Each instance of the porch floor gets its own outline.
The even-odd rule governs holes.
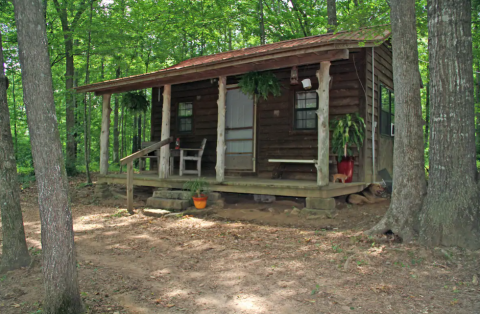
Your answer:
[[[315,181],[300,180],[266,179],[254,177],[226,177],[223,183],[217,183],[215,177],[202,177],[209,182],[209,188],[211,191],[236,193],[273,195],[281,196],[302,197],[311,197],[326,198],[346,195],[362,191],[368,184],[364,182],[340,183],[331,183],[327,186],[322,187],[318,187]],[[139,186],[181,189],[186,181],[198,177],[194,175],[187,175],[181,176],[175,175],[171,176],[167,179],[160,179],[156,173],[143,173],[139,174],[134,174],[133,184]],[[121,184],[126,184],[126,174],[109,174],[98,177],[98,183]]]

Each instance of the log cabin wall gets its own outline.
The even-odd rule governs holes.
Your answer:
[[[380,84],[385,86],[393,91],[393,73],[392,54],[390,46],[390,42],[387,41],[374,49],[375,71],[374,77],[375,81],[374,90],[375,95],[374,100],[374,121],[378,123],[375,132],[375,171],[372,173],[372,125],[371,121],[372,107],[372,48],[366,48],[366,69],[367,103],[366,118],[367,132],[366,141],[364,146],[365,164],[365,182],[371,182],[381,180],[378,175],[378,171],[386,167],[393,174],[393,137],[380,134],[380,121],[379,117],[380,109],[379,95],[380,88]]]
[[[204,137],[207,139],[206,147],[202,159],[202,173],[206,175],[215,175],[216,153],[217,125],[217,118],[218,110],[217,106],[218,92],[218,81],[206,80],[172,86],[170,133],[174,138],[180,138],[182,148],[199,148]],[[158,88],[153,88],[152,93],[152,141],[161,141],[162,97],[158,98],[158,92],[162,93],[162,89]],[[181,102],[193,102],[193,125],[192,132],[186,133],[180,133],[178,130],[178,104]],[[175,160],[175,169],[178,169],[178,157]],[[174,148],[174,143],[172,143],[170,148]]]
[[[274,169],[277,164],[269,163],[267,159],[317,159],[317,130],[296,130],[294,126],[294,106],[295,92],[303,90],[300,81],[305,78],[310,78],[312,82],[311,91],[315,91],[318,85],[316,74],[319,64],[298,67],[300,85],[290,86],[290,68],[271,71],[281,80],[282,95],[278,97],[270,96],[267,100],[259,99],[257,111],[257,143],[256,176],[270,178]],[[213,175],[215,171],[218,85],[217,81],[206,80],[172,86],[171,121],[171,136],[180,137],[182,147],[190,147],[197,148],[203,138],[207,138],[207,146],[203,157],[202,170],[207,175]],[[368,48],[350,49],[350,56],[349,60],[333,61],[330,71],[332,79],[330,94],[330,119],[343,114],[358,112],[366,121],[368,130],[364,146],[361,150],[354,149],[355,162],[354,181],[366,181],[371,173],[371,135],[370,131],[371,99],[371,54],[368,58]],[[178,103],[184,101],[193,101],[193,131],[189,134],[178,134],[177,119]],[[152,88],[152,141],[159,141],[161,137],[162,99],[159,95],[161,88]],[[316,168],[311,164],[287,164],[282,178],[289,179],[316,179]],[[336,158],[331,154],[330,158],[333,162],[330,166],[331,173],[336,173]],[[391,69],[391,65],[379,64],[375,74],[383,77],[380,67]],[[236,84],[237,77],[228,77],[228,84]],[[367,88],[367,97],[364,95]],[[379,54],[383,53],[377,48]]]

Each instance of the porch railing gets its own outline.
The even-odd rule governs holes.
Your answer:
[[[156,150],[159,150],[158,154],[160,154],[160,148],[174,141],[172,136],[166,139],[145,148],[128,156],[127,156],[120,160],[120,165],[127,165],[127,181],[126,185],[127,193],[127,209],[130,214],[133,214],[133,162],[138,159]]]

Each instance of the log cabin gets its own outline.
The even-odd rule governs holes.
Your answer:
[[[378,180],[377,171],[386,168],[392,174],[393,162],[394,111],[392,53],[390,42],[391,31],[387,25],[346,32],[331,33],[280,42],[193,58],[154,72],[91,84],[75,88],[78,93],[92,92],[103,97],[100,173],[99,182],[128,184],[127,199],[131,201],[133,185],[139,185],[170,188],[181,188],[184,182],[193,176],[178,176],[180,162],[177,157],[171,158],[175,151],[171,138],[180,138],[181,147],[199,148],[203,139],[207,139],[201,162],[202,175],[210,182],[212,191],[277,195],[323,199],[332,205],[332,197],[359,192],[372,182]],[[109,155],[110,105],[111,94],[151,88],[151,140],[157,144],[121,160],[127,164],[127,174],[108,174]],[[336,173],[336,157],[330,148],[329,120],[341,115],[358,113],[366,122],[366,134],[363,146],[354,148],[354,175],[352,183],[331,183],[331,174]],[[238,88],[239,76],[254,71],[270,71],[280,80],[282,95],[251,99]],[[159,153],[158,162],[151,162],[152,174],[133,174],[132,160],[155,150]],[[301,82],[309,79],[311,87],[307,90]]]

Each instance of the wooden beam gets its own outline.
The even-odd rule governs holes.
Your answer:
[[[329,182],[329,92],[330,74],[329,72],[331,63],[328,61],[320,62],[320,69],[315,73],[318,79],[319,85],[317,92],[319,100],[318,111],[317,109],[318,129],[318,157],[316,166],[317,170],[317,186],[326,186]]]
[[[134,214],[133,209],[133,179],[134,174],[133,169],[133,160],[130,160],[127,164],[127,182],[126,186],[127,192],[127,210],[130,214]]]
[[[170,136],[170,122],[171,114],[170,116],[171,102],[171,84],[166,84],[168,85],[164,85],[163,98],[162,124],[161,140],[167,140]],[[168,178],[169,173],[170,173],[169,169],[169,165],[170,149],[169,145],[161,146],[160,153],[159,177],[164,179]]]
[[[217,103],[218,107],[217,132],[217,150],[216,173],[216,182],[223,182],[224,178],[225,162],[225,153],[226,149],[225,140],[225,124],[226,102],[226,92],[227,94],[226,85],[226,76],[220,76],[218,81],[219,85],[219,95]]]
[[[102,113],[101,131],[100,142],[100,174],[105,175],[108,173],[109,151],[110,118],[111,108],[110,106],[111,94],[105,94],[101,97],[103,98]]]
[[[154,77],[141,80],[136,80],[128,83],[122,82],[117,85],[113,85],[113,82],[107,86],[93,90],[97,96],[105,93],[120,92],[148,88],[155,87],[165,84],[180,84],[190,82],[215,78],[219,76],[230,76],[242,74],[253,71],[263,71],[310,64],[325,61],[331,61],[349,59],[349,49],[336,49],[334,50],[322,51],[315,53],[308,50],[299,52],[300,56],[294,55],[288,55],[284,54],[278,57],[272,56],[262,56],[257,62],[246,60],[239,62],[224,64],[214,64],[202,67],[188,68],[180,70],[160,72]],[[77,92],[82,92],[78,88]]]

